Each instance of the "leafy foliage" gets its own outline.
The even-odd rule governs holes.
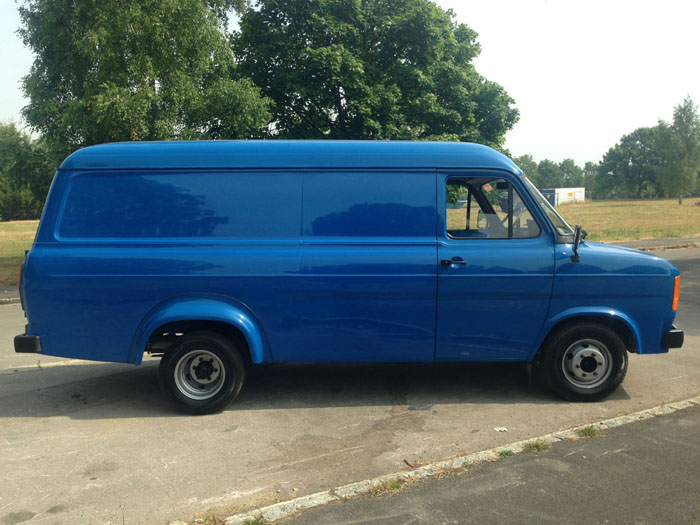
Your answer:
[[[20,36],[36,56],[30,72],[23,80],[23,88],[30,101],[23,111],[24,118],[42,137],[37,142],[10,125],[0,125],[0,214],[4,219],[38,217],[56,160],[80,147],[101,142],[132,140],[271,137],[290,138],[450,140],[478,142],[502,149],[505,133],[518,121],[518,112],[503,88],[479,75],[472,63],[480,52],[476,33],[430,0],[148,0],[22,0]],[[570,158],[558,163],[545,159],[538,163],[528,154],[515,159],[538,187],[585,186],[597,196],[678,196],[700,190],[700,120],[697,107],[688,96],[674,111],[673,120],[626,134],[607,152],[600,164],[587,163],[582,169]],[[234,10],[240,17],[240,30],[227,36],[228,16]],[[455,189],[449,200],[456,204],[462,190]]]
[[[23,111],[24,117],[53,147],[66,153],[85,145],[113,141],[189,138],[241,138],[258,134],[269,120],[268,101],[260,97],[258,89],[245,79],[234,79],[235,65],[230,43],[223,30],[228,8],[242,3],[229,0],[149,0],[141,2],[114,0],[27,0],[20,10],[23,26],[18,32],[36,56],[30,72],[23,80],[23,88],[30,101]]]
[[[674,109],[672,124],[661,121],[654,127],[640,128],[625,136],[612,148],[605,155],[599,169],[600,189],[606,194],[612,196],[635,196],[639,198],[645,194],[665,196],[690,195],[698,185],[697,181],[700,174],[700,119],[697,108],[689,96],[684,101]]]
[[[559,165],[563,179],[564,186],[569,187],[577,187],[585,185],[584,178],[584,171],[571,159],[564,159]]]
[[[680,195],[691,195],[700,188],[700,118],[697,107],[689,96],[674,110],[672,123],[661,121],[655,126],[639,128],[623,136],[618,143],[609,149],[599,164],[587,162],[582,170],[572,159],[566,159],[559,164],[545,158],[537,164],[529,154],[513,159],[539,188],[585,186],[588,191],[593,191],[596,197],[639,198],[647,196],[676,197]]]
[[[660,161],[655,173],[658,184],[665,195],[672,196],[691,193],[698,184],[698,178],[700,174],[700,118],[697,107],[689,96],[682,103],[674,109],[673,121],[670,125],[664,122],[659,123],[657,134],[657,138]]]
[[[583,181],[582,185],[589,191],[593,192],[597,194],[599,187],[598,177],[599,173],[599,164],[589,161],[584,164],[583,170]]]
[[[565,187],[563,172],[558,164],[548,159],[543,159],[538,165],[537,171],[540,178],[539,183],[545,188]]]
[[[538,165],[530,153],[519,157],[513,157],[513,161],[521,168],[524,173],[537,187],[541,188],[548,187],[541,183],[541,178],[538,169]]]
[[[55,168],[50,155],[44,144],[40,141],[34,141],[26,134],[18,130],[14,124],[0,124],[0,220],[16,220],[33,219],[39,217]]]
[[[234,37],[234,47],[240,62],[240,72],[250,77],[275,104],[270,135],[289,138],[455,140],[479,142],[498,147],[503,143],[505,132],[517,122],[518,112],[512,106],[513,101],[498,84],[488,81],[477,73],[471,61],[481,52],[474,33],[467,25],[454,23],[452,12],[446,12],[429,0],[313,0],[301,2],[294,0],[259,0],[256,5],[242,12],[239,31]]]
[[[587,187],[592,183],[591,178],[591,173],[580,167],[571,159],[566,159],[559,163],[546,159],[544,159],[537,164],[531,155],[524,155],[519,157],[515,157],[514,161],[533,182],[538,188],[571,187],[579,187],[583,186]]]
[[[639,128],[630,134],[623,136],[621,140],[605,154],[600,169],[602,187],[610,194],[634,195],[638,198],[642,198],[642,192],[649,186],[655,186],[655,171],[660,161],[657,145],[658,128]]]
[[[469,189],[467,186],[463,186],[455,184],[448,184],[446,190],[446,202],[451,205],[456,206],[460,200],[469,198]]]

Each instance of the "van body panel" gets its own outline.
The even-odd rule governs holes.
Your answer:
[[[348,244],[337,243],[305,244],[303,257],[304,277],[298,280],[299,298],[297,306],[297,330],[280,350],[275,352],[275,357],[284,361],[432,361],[434,356],[436,295],[436,255],[434,242],[414,245]]]
[[[153,245],[145,242],[140,244],[98,245],[87,243],[63,243],[35,246],[27,278],[27,314],[33,331],[35,320],[46,320],[42,323],[50,333],[43,330],[36,334],[47,337],[44,353],[85,359],[120,362],[135,362],[130,349],[135,332],[155,306],[171,298],[175,289],[180,294],[212,294],[230,297],[245,305],[270,332],[269,347],[285,345],[287,334],[295,329],[298,281],[288,276],[299,276],[302,246],[297,242],[281,243],[223,243],[198,245],[190,243]],[[262,353],[264,361],[271,357],[266,353]],[[207,320],[224,320],[219,316]]]
[[[106,170],[102,171],[75,172],[70,174],[65,199],[58,216],[55,237],[59,240],[81,240],[93,243],[101,239],[134,241],[143,240],[193,239],[197,242],[219,239],[252,240],[257,243],[282,239],[300,239],[302,192],[301,173],[239,170],[157,170],[134,170],[127,173]],[[285,203],[275,202],[270,188],[274,188],[274,195],[284,195]]]
[[[180,321],[217,321],[237,327],[247,340],[253,363],[276,361],[531,361],[550,331],[562,321],[593,316],[617,317],[631,329],[639,353],[662,353],[664,337],[673,329],[673,282],[679,271],[665,260],[636,251],[587,242],[579,244],[580,262],[572,262],[572,246],[563,242],[525,183],[520,170],[508,158],[484,146],[460,143],[292,141],[205,141],[110,144],[85,148],[66,159],[54,178],[33,246],[25,259],[21,290],[28,322],[27,335],[39,337],[42,354],[94,360],[139,363],[152,332],[164,324]],[[447,233],[447,184],[451,177],[498,179],[518,194],[531,215],[532,235],[521,238],[456,238]]]
[[[274,350],[275,359],[283,361],[432,361],[434,357],[436,294],[436,254],[435,237],[436,221],[435,170],[355,170],[336,173],[308,172],[304,174],[302,276],[297,282],[296,331],[286,339],[285,344]]]
[[[528,361],[534,358],[547,335],[558,325],[563,322],[568,320],[598,318],[602,320],[609,319],[615,319],[623,322],[632,333],[635,343],[636,348],[641,348],[641,336],[638,325],[626,314],[608,306],[592,306],[570,308],[559,312],[555,315],[548,318],[533,348],[532,352],[528,357]]]
[[[240,331],[245,338],[249,349],[252,363],[258,364],[272,360],[266,338],[261,325],[247,306],[226,296],[210,294],[193,294],[170,298],[154,307],[141,322],[132,341],[128,362],[138,364],[142,361],[143,352],[150,335],[158,328],[165,325],[182,321],[214,321],[228,324]]]
[[[466,264],[459,265],[440,266],[438,272],[438,294],[437,333],[435,355],[437,361],[523,361],[530,355],[547,316],[554,274],[554,250],[553,235],[542,216],[534,215],[540,225],[540,235],[534,238],[508,239],[452,238],[448,233],[445,205],[440,207],[440,224],[438,236],[438,260],[460,260]],[[446,181],[451,178],[476,178],[497,176],[513,184],[525,200],[528,192],[511,173],[476,169],[442,171],[438,173],[438,202],[446,202]],[[526,203],[530,209],[537,209],[529,199]]]
[[[554,274],[554,249],[553,234],[542,215],[532,213],[540,226],[539,237],[496,239],[464,238],[456,239],[447,234],[447,219],[442,205],[438,238],[438,260],[462,260],[464,265],[440,266],[438,272],[438,295],[436,361],[524,361],[530,355],[539,335],[548,313]],[[476,178],[497,176],[513,184],[531,210],[539,210],[532,201],[518,178],[507,172],[476,170],[444,170],[438,173],[438,202],[446,202],[446,181],[451,178]]]
[[[517,174],[522,172],[508,157],[486,146],[453,142],[363,141],[347,141],[325,140],[318,141],[270,140],[220,141],[205,141],[125,142],[91,146],[78,150],[66,158],[59,169],[67,171],[117,169],[121,170],[178,169],[272,168],[277,169],[312,169],[321,168],[344,169],[364,169],[475,168],[498,169]]]
[[[548,313],[553,280],[554,263],[552,242],[544,236],[536,239],[504,239],[472,240],[468,243],[456,244],[455,240],[442,240],[437,247],[440,260],[458,258],[467,262],[464,266],[440,267],[438,281],[438,306],[436,356],[440,361],[481,360],[525,361],[531,353]]]
[[[579,246],[580,262],[575,263],[570,260],[573,253],[570,245],[557,245],[556,264],[556,274],[551,302],[550,319],[556,319],[573,309],[583,315],[587,310],[593,313],[607,309],[626,322],[631,328],[637,340],[637,353],[664,353],[669,350],[661,346],[663,334],[672,328],[675,313],[671,309],[673,294],[672,280],[680,272],[665,259],[641,251],[585,241]]]

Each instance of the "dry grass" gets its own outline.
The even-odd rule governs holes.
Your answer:
[[[0,222],[0,285],[8,285],[17,284],[19,266],[24,259],[24,252],[30,248],[33,241],[38,223],[37,219],[28,221],[20,221]]]
[[[598,201],[560,205],[556,210],[572,225],[579,224],[589,232],[588,241],[618,242],[660,238],[687,237],[700,236],[700,199],[683,199],[683,205],[678,205],[678,199],[621,201]],[[466,211],[461,209],[447,209],[447,228],[453,230],[464,229],[466,225]],[[476,227],[476,212],[472,210],[472,228]]]
[[[683,205],[678,205],[678,199],[622,201],[598,201],[560,205],[557,210],[571,225],[579,224],[589,232],[588,239],[594,241],[616,242],[641,240],[646,239],[700,236],[700,199],[683,199]]]

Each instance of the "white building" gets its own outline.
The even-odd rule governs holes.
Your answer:
[[[541,192],[545,197],[553,206],[557,206],[560,204],[571,202],[585,202],[585,187],[578,187],[576,188],[560,188],[542,189]]]

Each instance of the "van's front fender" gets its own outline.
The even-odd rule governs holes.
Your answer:
[[[635,322],[626,314],[613,308],[600,306],[589,306],[587,307],[579,307],[567,309],[560,312],[554,316],[544,325],[536,344],[533,349],[530,356],[530,360],[534,359],[541,346],[546,338],[554,328],[562,322],[567,320],[599,318],[618,320],[628,327],[632,334],[636,345],[637,352],[642,354],[642,341],[639,329]]]
[[[249,347],[252,362],[257,364],[271,360],[268,344],[262,328],[252,312],[245,305],[226,296],[211,294],[189,294],[170,298],[156,305],[143,319],[140,323],[131,344],[128,363],[141,364],[145,347],[151,334],[159,327],[169,323],[184,321],[210,321],[226,323],[240,331],[245,338]]]

